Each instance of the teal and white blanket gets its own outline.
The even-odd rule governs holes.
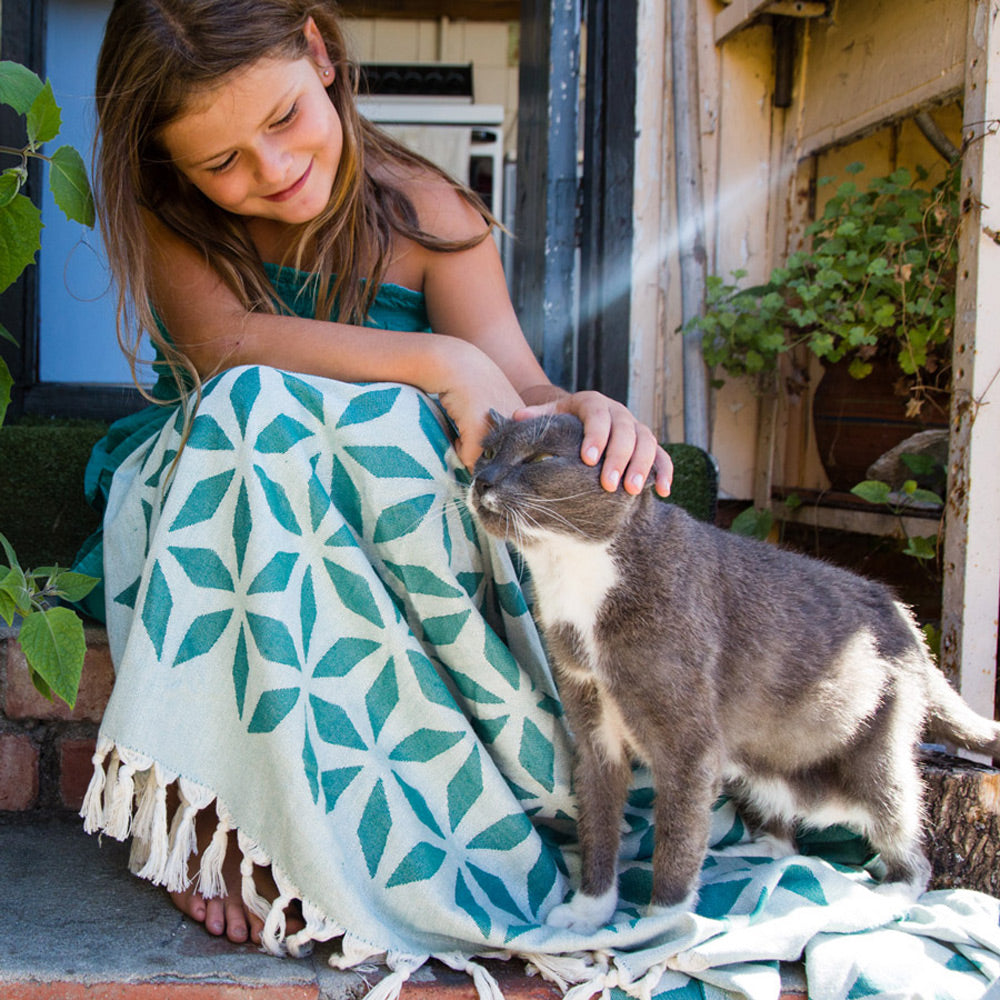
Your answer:
[[[377,988],[386,1000],[431,956],[470,973],[484,997],[495,996],[495,984],[473,958],[520,959],[580,1000],[617,988],[635,997],[779,996],[779,962],[804,959],[810,996],[822,1000],[870,997],[978,998],[1000,971],[998,900],[968,891],[932,892],[910,907],[874,893],[866,871],[816,857],[758,858],[730,804],[716,805],[712,853],[705,864],[697,913],[673,922],[641,915],[650,890],[652,790],[639,770],[624,821],[620,908],[614,923],[590,938],[545,926],[545,914],[571,891],[577,868],[570,772],[571,741],[511,553],[481,531],[462,502],[465,479],[435,403],[412,388],[390,384],[352,385],[254,367],[230,370],[209,383],[178,461],[183,421],[180,412],[117,470],[104,523],[108,628],[118,678],[100,733],[95,772],[83,811],[87,829],[132,840],[132,868],[138,875],[175,890],[185,886],[190,865],[206,895],[219,894],[227,832],[236,829],[243,858],[245,900],[266,918],[265,947],[298,956],[314,941],[340,940],[331,963],[345,968],[380,957],[393,972]],[[253,865],[271,865],[281,896],[270,905],[256,894]],[[195,863],[195,816],[210,809],[217,835]],[[286,936],[283,912],[291,899],[300,899],[306,928]],[[179,790],[180,806],[168,816],[169,785]]]

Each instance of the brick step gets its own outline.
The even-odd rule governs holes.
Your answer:
[[[248,945],[238,946],[212,937],[172,908],[163,891],[127,873],[128,846],[84,834],[77,820],[64,816],[0,823],[0,891],[4,906],[4,930],[0,937],[0,998],[11,1000],[358,1000],[388,972],[382,967],[361,971],[337,971],[326,964],[331,945],[320,946],[310,958],[278,960]],[[479,1000],[469,977],[433,963],[415,973],[403,989],[402,1000]],[[542,979],[527,976],[520,961],[486,963],[508,1000],[558,1000],[560,991]],[[789,984],[782,1000],[804,1000],[806,994],[796,970],[789,970]]]
[[[36,810],[79,809],[90,777],[97,730],[113,685],[114,676],[105,629],[90,622],[86,628],[87,651],[78,696],[73,710],[60,700],[50,701],[38,693],[31,681],[25,660],[13,637],[13,631],[0,622],[0,812],[22,813]]]

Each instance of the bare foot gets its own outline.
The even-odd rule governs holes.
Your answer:
[[[197,877],[184,892],[169,892],[170,899],[177,908],[192,920],[202,924],[209,933],[216,936],[224,936],[233,943],[251,942],[259,946],[264,924],[260,918],[246,907],[242,900],[241,853],[238,846],[236,831],[228,834],[228,843],[222,873],[227,892],[225,896],[207,899],[196,891]],[[204,854],[214,831],[214,817],[210,811],[204,811],[195,818],[199,856]],[[256,889],[265,899],[274,900],[280,895],[268,868],[257,868],[255,872]],[[286,932],[291,935],[305,926],[297,913],[286,913]],[[198,860],[191,858],[192,875],[197,875]]]

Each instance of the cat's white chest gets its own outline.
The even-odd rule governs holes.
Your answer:
[[[609,543],[594,543],[563,536],[554,536],[541,540],[523,552],[530,569],[542,626],[547,629],[559,625],[571,625],[580,636],[593,668],[599,663],[594,632],[599,612],[608,594],[618,583],[619,573],[609,552]]]

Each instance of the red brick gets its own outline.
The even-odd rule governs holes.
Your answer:
[[[0,735],[0,810],[23,811],[33,808],[37,800],[39,785],[39,759],[38,750],[26,735],[9,733]]]
[[[292,984],[258,987],[251,987],[234,983],[198,983],[172,982],[140,983],[126,982],[86,983],[64,982],[28,982],[4,984],[3,1000],[319,1000],[319,985]]]
[[[59,744],[59,778],[60,796],[63,806],[69,809],[78,810],[82,804],[93,770],[92,758],[95,748],[95,739],[65,738]]]
[[[100,722],[114,681],[114,673],[104,630],[92,629],[87,632],[87,652],[76,702],[73,711],[59,699],[50,701],[42,696],[33,685],[25,658],[19,647],[9,641],[3,693],[3,707],[8,719],[66,720]]]

